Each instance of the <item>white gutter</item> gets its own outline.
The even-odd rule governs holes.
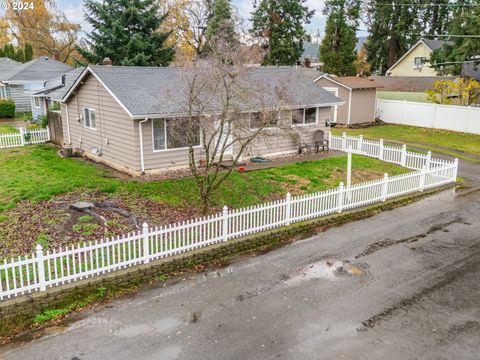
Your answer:
[[[67,131],[68,139],[68,145],[71,145],[71,139],[70,126],[69,117],[68,106],[69,105],[65,104],[66,114]]]
[[[348,114],[347,125],[350,125],[351,108],[352,94],[352,89],[350,89],[349,94],[349,103]]]
[[[146,116],[145,119],[139,122],[139,128],[140,144],[141,170],[142,175],[146,174],[145,173],[144,154],[143,143],[143,139],[142,124],[148,121],[148,119]]]

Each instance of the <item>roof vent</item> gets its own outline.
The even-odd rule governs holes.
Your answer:
[[[104,58],[104,59],[102,63],[105,66],[111,66],[113,65],[112,60],[108,57]]]

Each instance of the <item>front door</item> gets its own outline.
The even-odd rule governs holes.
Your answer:
[[[228,122],[228,124],[224,124],[224,128],[222,133],[218,135],[221,136],[220,142],[220,146],[222,146],[223,145],[226,138],[228,135],[227,144],[230,144],[232,141],[232,133],[225,128],[230,125]],[[229,145],[225,150],[223,153],[225,157],[229,157],[233,156],[233,145]],[[221,121],[217,118],[216,117],[215,124],[215,129],[218,129],[221,125]],[[221,149],[219,149],[220,153]]]

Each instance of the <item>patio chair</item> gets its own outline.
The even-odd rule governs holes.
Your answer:
[[[324,131],[320,130],[316,130],[313,135],[313,138],[315,153],[318,153],[321,146],[323,152],[325,149],[329,150],[329,142],[326,138],[325,140],[325,135]]]

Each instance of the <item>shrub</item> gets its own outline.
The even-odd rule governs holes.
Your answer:
[[[49,121],[48,116],[49,115],[43,115],[39,117],[40,119],[40,124],[42,128],[46,128],[46,125],[47,127]]]
[[[9,99],[0,99],[0,118],[13,118],[15,115],[15,104],[13,100]]]

